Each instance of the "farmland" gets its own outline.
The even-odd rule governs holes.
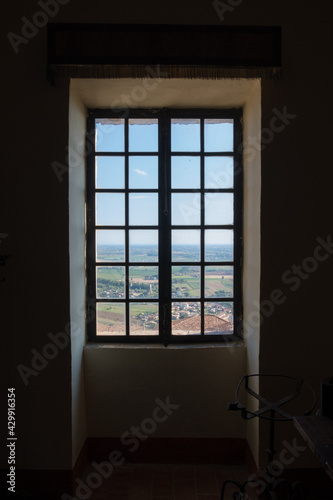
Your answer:
[[[134,257],[126,270],[126,266],[121,264],[123,260],[122,249],[114,246],[109,248],[105,247],[98,250],[99,261],[109,265],[97,265],[96,274],[97,299],[106,299],[99,302],[97,306],[97,326],[98,334],[110,335],[125,335],[126,305],[123,301],[128,293],[128,299],[136,299],[130,305],[129,316],[130,320],[130,334],[158,335],[159,325],[158,302],[159,294],[159,271],[157,265],[145,265],[145,262],[150,262],[154,252],[149,246],[131,249]],[[189,245],[177,249],[176,258],[174,252],[171,276],[172,319],[175,334],[181,334],[181,330],[179,320],[189,317],[199,316],[201,304],[194,299],[201,299],[202,286],[204,291],[204,298],[216,299],[217,302],[206,302],[204,312],[206,317],[213,315],[220,318],[220,327],[228,332],[230,323],[221,324],[232,321],[232,303],[220,302],[217,299],[233,298],[233,266],[220,264],[231,260],[230,250],[226,245],[218,249],[206,249],[206,260],[208,252],[210,256],[205,266],[185,264],[195,261],[196,250]],[[195,320],[195,331],[186,333],[198,333],[198,324],[200,330],[200,320]],[[188,298],[189,302],[176,302],[180,298]],[[217,260],[219,264],[215,266],[212,260]],[[190,323],[183,323],[185,330]],[[135,265],[136,261],[142,265]]]

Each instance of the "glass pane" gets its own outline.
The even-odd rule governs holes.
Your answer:
[[[147,267],[139,266],[133,266],[129,268],[129,298],[158,298],[159,296],[158,267],[152,266]]]
[[[214,297],[218,298],[233,297],[233,266],[205,266],[205,297],[207,298]]]
[[[233,224],[233,193],[206,193],[205,196],[205,225],[222,225]]]
[[[233,188],[234,183],[233,174],[233,157],[206,157],[205,160],[205,188],[223,189],[228,188]]]
[[[129,230],[129,258],[130,262],[158,262],[158,230]]]
[[[120,193],[96,193],[96,225],[125,225],[125,198],[124,194]]]
[[[233,230],[205,230],[205,261],[233,261]]]
[[[172,266],[172,298],[184,298],[189,297],[196,298],[200,298],[200,266]]]
[[[201,212],[200,207],[200,193],[172,193],[172,225],[199,225]]]
[[[205,317],[204,321],[205,325],[205,334],[209,335],[220,334],[224,334],[229,335],[233,333],[234,324],[233,319],[233,303],[221,302],[205,302]]]
[[[95,120],[96,134],[96,152],[124,152],[124,125],[125,119],[120,119],[100,118]]]
[[[200,151],[200,119],[171,119],[171,150],[175,152],[186,151]]]
[[[200,230],[172,230],[172,262],[181,262],[188,261],[186,262],[200,261]]]
[[[200,189],[200,157],[181,157],[177,156],[171,158],[171,185],[173,189]]]
[[[158,151],[158,119],[129,119],[129,151],[134,152],[151,152]]]
[[[129,158],[129,188],[136,189],[158,189],[158,156],[133,156]]]
[[[129,225],[158,225],[158,194],[152,193],[133,193],[129,195]]]
[[[111,262],[116,262],[118,261],[123,262],[125,259],[125,232],[122,230],[96,230],[96,260],[100,262],[102,261]]]
[[[125,326],[125,304],[121,303],[97,303],[96,315],[97,317],[97,335],[125,335],[126,331]]]
[[[159,309],[157,303],[147,303],[141,302],[139,303],[134,303],[130,304],[130,335],[159,335]]]
[[[125,267],[112,267],[100,266],[96,268],[96,287],[97,291],[96,296],[98,298],[105,298],[112,299],[117,298],[117,299],[125,297]]]
[[[102,156],[100,157],[96,157],[96,188],[122,189],[125,187],[124,164],[124,157],[116,157]]]
[[[233,119],[204,119],[204,146],[205,152],[222,152],[233,151]]]
[[[201,307],[200,303],[194,302],[174,302],[172,305],[172,335],[197,335],[201,333]]]

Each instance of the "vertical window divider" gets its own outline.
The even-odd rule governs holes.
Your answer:
[[[200,121],[200,197],[201,219],[200,221],[201,225],[200,234],[200,248],[201,252],[200,259],[200,289],[201,291],[200,296],[200,300],[201,308],[200,306],[201,318],[201,336],[204,336],[205,328],[204,300],[205,290],[205,268],[204,264],[205,248],[204,235],[205,213],[205,194],[204,187],[205,173],[204,138],[204,118],[201,118]]]
[[[129,120],[126,116],[125,121],[124,134],[125,132],[124,148],[125,162],[124,166],[125,170],[125,318],[126,336],[129,337],[130,331],[130,314],[129,291],[129,228],[128,230],[129,222],[129,153]]]
[[[161,326],[162,342],[166,347],[169,342],[171,324],[170,320],[171,314],[171,292],[168,288],[168,284],[171,279],[171,264],[169,255],[170,251],[170,218],[171,216],[170,211],[171,203],[169,177],[170,167],[170,142],[169,138],[170,134],[170,118],[164,108],[159,115],[159,280],[159,314]]]

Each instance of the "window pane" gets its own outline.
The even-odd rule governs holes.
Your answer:
[[[141,302],[139,303],[134,303],[130,304],[130,335],[159,335],[159,312],[157,303],[147,303]]]
[[[172,262],[181,262],[188,261],[186,262],[200,261],[200,230],[172,230]]]
[[[133,193],[129,195],[129,225],[158,225],[158,194],[152,193]]]
[[[125,267],[111,267],[101,266],[96,268],[96,280],[97,298],[117,299],[125,297]]]
[[[182,266],[172,266],[172,298],[184,298],[189,297],[196,298],[200,298],[200,266]]]
[[[136,189],[158,189],[158,156],[133,156],[129,158],[129,188]]]
[[[193,152],[200,151],[200,119],[171,119],[171,150],[175,152],[186,151],[191,151]]]
[[[100,157],[96,157],[96,187],[99,188],[122,189],[125,187],[124,164],[124,157],[114,156],[115,157],[107,156],[102,156]]]
[[[172,193],[172,225],[199,225],[201,213],[200,208],[200,193]]]
[[[125,232],[122,230],[96,230],[96,260],[100,262],[102,261],[111,262],[116,262],[118,261],[123,262],[125,259]]]
[[[172,335],[197,335],[201,333],[201,307],[200,303],[194,302],[174,302],[172,305]]]
[[[97,335],[125,335],[126,331],[125,326],[125,304],[121,303],[97,303],[96,311],[97,327]]]
[[[206,157],[205,160],[205,188],[222,189],[229,188],[233,188],[234,183],[233,174],[233,157]]]
[[[233,297],[233,266],[205,266],[205,297],[207,298],[214,297],[218,298]]]
[[[136,261],[141,262],[158,262],[158,230],[129,230],[129,259],[131,263]]]
[[[99,118],[95,120],[96,130],[96,152],[124,152],[124,119]]]
[[[200,157],[182,157],[176,156],[178,157],[172,157],[171,162],[171,185],[173,189],[182,189],[200,188]]]
[[[96,193],[96,224],[99,225],[117,225],[117,226],[125,224],[125,198],[124,194],[120,193]]]
[[[133,266],[129,268],[129,297],[132,298],[154,298],[154,299],[159,297],[158,271],[158,266],[151,266],[147,267],[139,266]]]
[[[233,151],[233,119],[204,119],[204,134],[205,138],[204,143],[205,152],[222,152]]]
[[[151,152],[158,151],[158,119],[129,119],[129,151],[134,152]]]
[[[233,193],[206,193],[205,196],[205,225],[222,225],[233,224]]]
[[[233,230],[205,230],[205,261],[233,261]]]
[[[205,302],[205,330],[204,332],[206,335],[223,334],[229,335],[233,333],[234,326],[233,315],[233,303],[219,302]]]

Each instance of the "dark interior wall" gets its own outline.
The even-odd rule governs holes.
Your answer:
[[[12,256],[5,270],[7,281],[1,284],[1,330],[5,345],[1,350],[1,366],[6,376],[1,378],[3,405],[7,387],[14,386],[17,394],[18,458],[26,468],[71,468],[71,409],[70,394],[71,368],[70,349],[64,349],[44,367],[31,363],[36,351],[41,352],[49,340],[48,333],[63,332],[69,320],[68,190],[66,175],[59,181],[51,166],[53,161],[65,162],[68,137],[68,88],[66,82],[58,81],[53,88],[45,79],[46,51],[46,28],[41,26],[34,34],[22,31],[24,15],[30,21],[41,8],[37,2],[20,0],[7,5],[1,24],[2,58],[2,160],[0,170],[2,193],[0,198],[1,212],[0,235],[0,253]],[[279,83],[263,83],[262,110],[264,128],[270,129],[275,110],[296,116],[283,119],[290,122],[280,132],[266,133],[267,142],[262,152],[262,251],[261,298],[266,300],[274,289],[282,290],[285,301],[265,317],[261,329],[260,368],[262,372],[281,372],[303,377],[318,389],[320,380],[332,373],[332,331],[330,277],[332,273],[333,257],[324,246],[320,255],[328,254],[327,260],[313,260],[318,237],[329,241],[332,226],[331,211],[330,159],[332,95],[329,77],[332,46],[331,2],[243,0],[226,12],[223,23],[234,25],[281,25],[283,30],[283,80]],[[58,22],[79,22],[221,24],[213,2],[185,0],[122,2],[71,0],[66,4],[63,0],[58,13],[48,20]],[[7,37],[9,32],[22,36],[29,35],[15,53]],[[21,364],[32,370],[25,385],[16,367]],[[5,412],[1,411],[1,429],[6,429]],[[1,452],[5,464],[6,453],[1,441]],[[290,279],[301,272],[298,282]]]

